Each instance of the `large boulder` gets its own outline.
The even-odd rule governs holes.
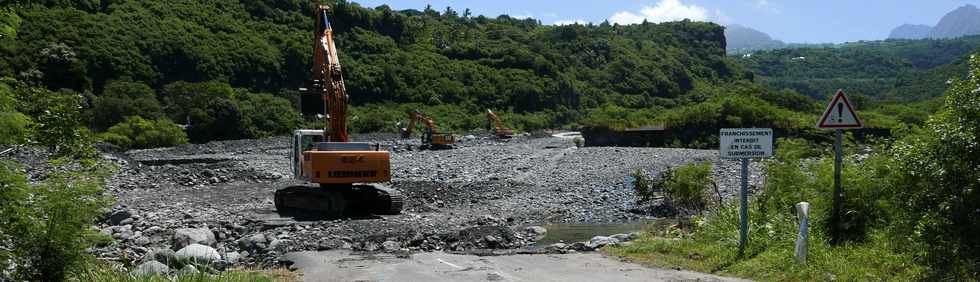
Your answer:
[[[633,239],[629,234],[625,234],[619,233],[621,234],[616,234],[608,236],[619,241],[620,242],[625,242],[630,241]]]
[[[191,244],[181,249],[176,252],[176,257],[179,261],[205,264],[222,259],[218,251],[212,247],[199,244]]]
[[[613,245],[613,246],[617,245],[621,242],[616,239],[611,237],[601,236],[594,236],[590,241],[585,244],[593,249],[598,249],[608,245]]]
[[[154,275],[166,275],[170,270],[168,266],[160,262],[151,260],[143,263],[138,266],[132,273],[137,276]]]
[[[198,244],[212,246],[216,243],[216,240],[213,232],[207,228],[184,228],[182,229],[177,229],[172,237],[172,245],[174,249],[179,249],[194,244]]]

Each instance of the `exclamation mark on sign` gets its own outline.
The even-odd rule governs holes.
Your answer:
[[[838,123],[843,123],[843,103],[838,103],[838,108],[837,106],[838,112]]]

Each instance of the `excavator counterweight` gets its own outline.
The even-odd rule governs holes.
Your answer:
[[[315,21],[311,75],[304,90],[301,108],[304,113],[325,113],[326,123],[323,130],[294,130],[292,146],[292,161],[294,178],[314,184],[285,187],[276,191],[274,200],[277,211],[281,214],[301,217],[340,218],[371,214],[399,214],[405,201],[398,191],[386,187],[381,184],[391,180],[390,154],[375,144],[349,142],[347,128],[347,110],[349,99],[345,87],[338,55],[332,36],[332,30],[328,17],[329,7],[321,4],[315,15]],[[319,96],[319,100],[308,97]]]

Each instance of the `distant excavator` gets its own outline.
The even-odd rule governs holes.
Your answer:
[[[452,148],[456,142],[456,138],[454,135],[446,133],[438,133],[435,122],[429,117],[425,115],[418,110],[415,110],[408,112],[409,121],[407,127],[401,129],[401,138],[410,138],[412,132],[417,125],[416,122],[423,124],[425,127],[421,136],[422,146],[429,149],[445,149]]]
[[[486,115],[488,122],[488,126],[496,137],[504,139],[511,138],[514,134],[513,130],[505,127],[502,122],[500,118],[493,112],[489,108]]]
[[[285,187],[276,191],[274,201],[277,212],[286,215],[322,218],[341,218],[372,214],[399,214],[405,201],[399,192],[381,184],[391,180],[390,154],[374,144],[349,141],[347,129],[347,110],[349,98],[346,91],[337,52],[332,35],[332,30],[328,17],[329,7],[321,4],[314,15],[313,65],[310,78],[302,90],[301,105],[304,114],[325,114],[327,124],[323,130],[296,130],[293,134],[291,160],[294,178],[314,184]]]

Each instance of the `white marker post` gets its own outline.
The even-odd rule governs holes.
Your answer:
[[[773,132],[771,128],[726,128],[720,130],[720,144],[719,157],[725,159],[741,159],[741,165],[740,214],[740,233],[738,255],[741,257],[744,253],[744,249],[747,241],[748,225],[748,212],[747,208],[748,202],[748,170],[749,160],[755,158],[767,158],[772,156]]]
[[[842,143],[843,129],[863,127],[862,123],[842,90],[838,90],[828,105],[827,108],[818,123],[816,128],[827,129],[835,129],[835,147],[834,178],[833,207],[831,221],[831,242],[835,244],[839,242],[840,236],[840,214],[842,199],[841,177],[842,155]]]

